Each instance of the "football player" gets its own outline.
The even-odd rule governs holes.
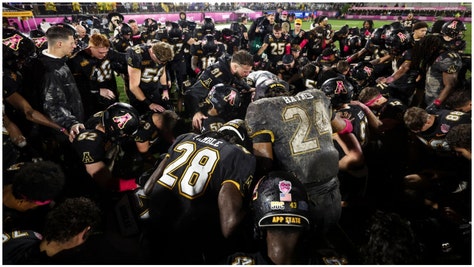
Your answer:
[[[202,134],[189,133],[179,136],[166,155],[145,184],[144,192],[150,197],[150,219],[145,236],[149,239],[147,244],[152,262],[156,264],[215,264],[230,253],[230,246],[235,244],[234,238],[242,238],[235,235],[247,211],[247,201],[250,197],[252,180],[255,167],[255,158],[249,150],[251,146],[250,141],[247,136],[244,121],[236,119],[226,123],[217,131],[208,131]]]
[[[201,130],[201,122],[206,116],[199,111],[199,103],[203,102],[209,93],[209,90],[215,85],[221,83],[232,86],[242,93],[248,93],[253,89],[245,82],[244,78],[248,76],[252,70],[253,64],[253,56],[248,51],[240,50],[231,56],[229,54],[218,59],[217,62],[211,65],[203,71],[196,82],[190,87],[186,88],[185,95],[185,108],[192,118],[193,129],[197,131]]]
[[[169,101],[169,89],[166,65],[175,56],[171,45],[164,42],[157,42],[151,45],[143,44],[134,46],[127,51],[127,58],[129,82],[129,89],[128,96],[131,104],[142,114],[150,110],[157,112],[162,112],[166,109],[173,109],[172,105]]]
[[[140,121],[138,112],[134,107],[126,103],[118,102],[113,104],[103,111],[97,113],[86,122],[86,129],[81,132],[73,141],[73,145],[80,159],[81,158],[87,172],[96,184],[103,188],[113,192],[131,190],[136,189],[135,179],[132,168],[123,157],[126,153],[120,153],[121,149],[121,145],[126,139],[131,137],[137,131]]]

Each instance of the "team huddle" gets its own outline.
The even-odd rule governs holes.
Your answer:
[[[120,13],[109,14],[111,36],[96,32],[80,22],[55,24],[44,32],[38,29],[27,35],[13,29],[3,28],[4,178],[4,221],[3,264],[436,264],[466,264],[470,259],[470,220],[471,102],[470,55],[465,53],[464,24],[461,20],[436,21],[430,29],[427,23],[413,19],[390,23],[374,29],[372,21],[365,21],[362,28],[345,26],[335,32],[326,16],[316,17],[309,30],[302,30],[302,19],[289,20],[287,10],[258,17],[247,30],[245,16],[220,31],[209,17],[199,25],[186,19],[186,13],[181,12],[179,21],[162,23],[148,17],[140,27],[135,19],[126,22]],[[109,245],[117,242],[130,242],[127,250]],[[120,93],[117,76],[124,80],[124,91]]]

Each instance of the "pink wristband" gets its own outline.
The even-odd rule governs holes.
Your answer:
[[[344,119],[346,123],[346,125],[344,129],[338,132],[338,134],[347,134],[352,132],[353,128],[351,121],[347,119]]]

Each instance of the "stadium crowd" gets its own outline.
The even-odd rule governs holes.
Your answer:
[[[3,20],[3,264],[441,264],[471,264],[471,57],[466,53],[465,24],[459,19],[435,21],[432,26],[411,16],[374,28],[372,20],[334,30],[329,17],[319,15],[306,30],[301,19],[289,19],[290,14],[282,7],[275,7],[275,12],[268,12],[250,23],[245,16],[218,31],[211,17],[199,23],[187,20],[185,11],[181,11],[179,20],[162,23],[150,17],[140,26],[134,19],[126,21],[120,12],[110,12],[101,26],[78,20],[49,25],[45,23],[25,35]]]

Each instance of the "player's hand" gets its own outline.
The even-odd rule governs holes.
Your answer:
[[[76,136],[76,135],[80,133],[81,130],[85,129],[85,127],[82,123],[79,123],[75,124],[70,128],[69,141],[72,142]]]
[[[164,112],[165,110],[166,109],[162,106],[158,104],[154,103],[153,103],[149,105],[149,109],[155,112]]]
[[[100,95],[105,98],[111,100],[115,99],[115,94],[110,89],[104,88],[100,88]]]
[[[203,119],[207,119],[209,117],[205,116],[202,112],[198,112],[194,114],[192,121],[192,125],[194,129],[200,132],[201,127],[202,125],[202,121]]]

